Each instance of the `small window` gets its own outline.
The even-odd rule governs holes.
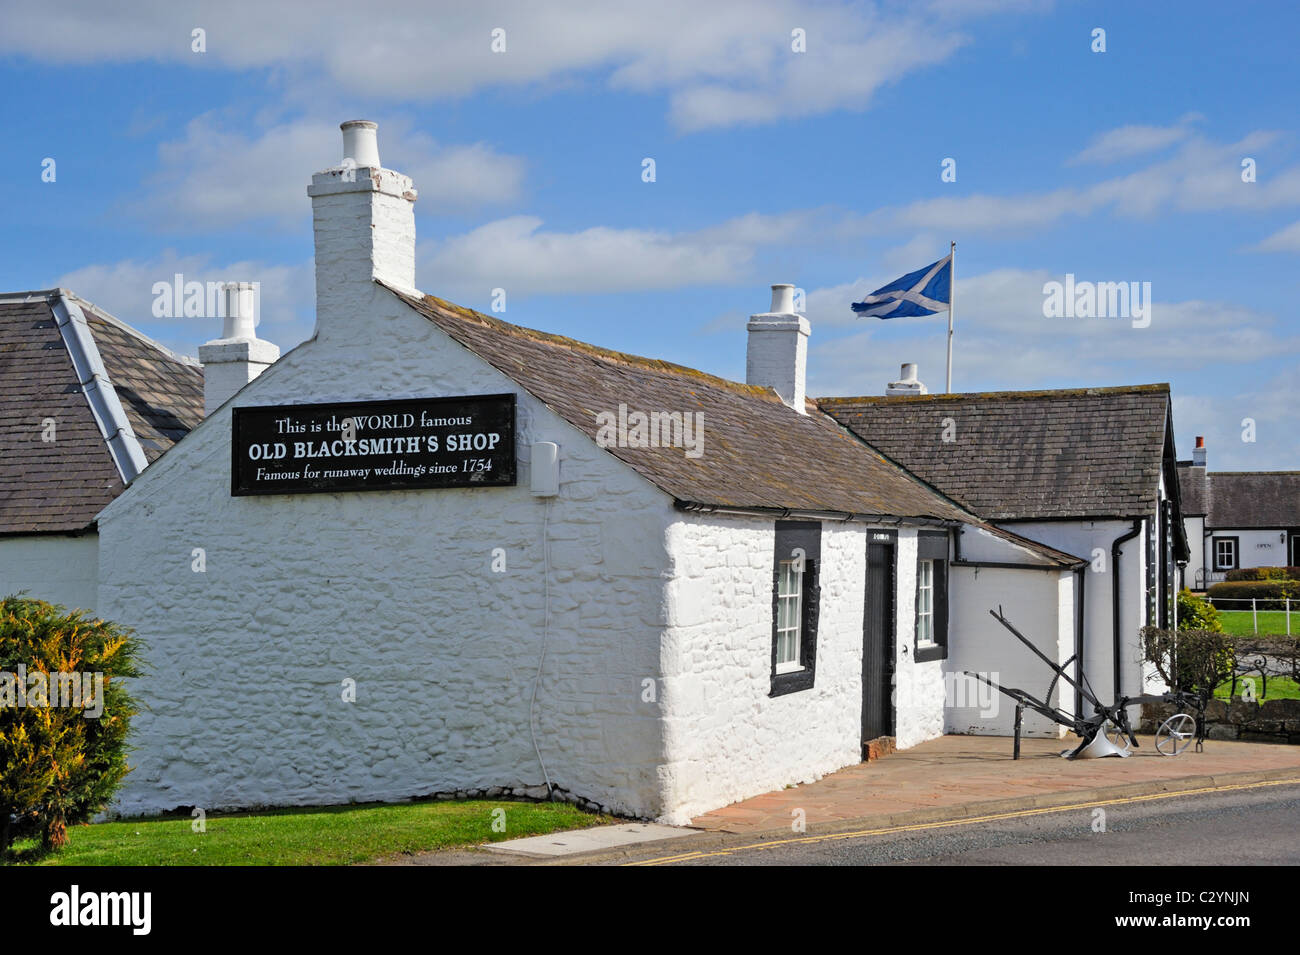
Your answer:
[[[804,569],[802,560],[786,560],[780,562],[777,599],[776,670],[778,674],[791,672],[802,668],[800,652],[802,629],[802,589]]]
[[[914,660],[919,663],[947,658],[948,626],[948,567],[949,539],[946,531],[920,531],[917,538],[915,642]]]
[[[771,697],[812,688],[814,684],[819,610],[820,522],[776,521],[775,550],[773,563],[771,673]]]
[[[931,646],[935,644],[934,633],[934,560],[920,560],[918,568],[917,642],[919,646]]]
[[[1216,570],[1226,570],[1238,568],[1237,538],[1214,538],[1214,561]]]

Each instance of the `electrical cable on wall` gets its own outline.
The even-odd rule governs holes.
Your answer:
[[[549,630],[549,592],[550,588],[549,563],[549,542],[548,538],[549,514],[551,506],[551,498],[545,499],[542,542],[544,577],[544,624],[539,662],[534,682],[529,711],[530,733],[534,749],[546,783],[548,800],[551,796],[553,787],[537,742],[535,720],[535,709],[538,690],[546,653]]]

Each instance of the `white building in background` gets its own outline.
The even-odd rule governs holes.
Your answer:
[[[1207,450],[1203,437],[1198,437],[1192,460],[1179,462],[1179,475],[1184,503],[1184,519],[1192,556],[1185,574],[1186,586],[1199,590],[1226,579],[1228,571],[1260,567],[1300,566],[1300,471],[1256,472],[1211,472],[1207,470]]]

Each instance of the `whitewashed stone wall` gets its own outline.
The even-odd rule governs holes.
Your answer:
[[[551,579],[550,638],[537,704],[537,739],[554,784],[618,812],[654,817],[663,811],[663,739],[657,704],[642,702],[643,680],[658,678],[667,526],[676,518],[668,498],[386,291],[369,283],[352,310],[352,329],[326,323],[328,344],[314,339],[291,351],[152,466],[101,515],[101,611],[137,629],[148,642],[151,672],[135,689],[148,708],[135,719],[133,765],[116,808],[127,814],[196,805],[209,808],[397,799],[433,793],[508,788],[539,793],[543,778],[529,737],[529,704],[543,633],[542,529],[546,503],[530,495],[526,463],[516,488],[429,490],[235,498],[230,495],[230,406],[512,392],[519,394],[519,454],[525,462],[530,442],[553,439],[561,446],[561,493],[549,507]],[[491,572],[492,550],[506,551],[508,572]],[[356,680],[356,703],[342,702],[341,680]],[[204,550],[206,573],[192,570],[196,547]]]
[[[78,536],[48,535],[34,535],[0,538],[0,596],[7,596],[26,591],[25,596],[76,609],[94,610],[97,606],[98,568],[98,541],[95,533]]]
[[[681,824],[697,813],[791,784],[809,781],[860,760],[862,634],[866,540],[863,526],[822,522],[820,579],[821,595],[814,687],[771,698],[772,594],[775,524],[770,520],[688,515],[670,527],[668,539],[674,562],[668,589],[668,627],[664,635],[664,714],[666,745],[665,783],[668,803],[675,807],[666,820]]]
[[[862,649],[868,526],[822,522],[820,579],[821,593],[814,686],[807,690],[771,697],[772,593],[775,523],[734,517],[688,515],[671,527],[668,538],[674,562],[668,589],[668,628],[664,635],[664,705],[667,803],[675,807],[665,820],[681,824],[700,812],[793,784],[808,782],[861,760]],[[941,662],[917,664],[910,658],[915,609],[916,530],[900,530],[897,583],[897,737],[900,746],[910,746],[943,733],[943,679]]]

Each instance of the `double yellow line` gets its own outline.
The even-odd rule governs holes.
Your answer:
[[[794,845],[809,845],[837,840],[956,827],[1063,812],[1181,797],[1285,785],[1300,785],[1300,777],[1127,797],[1051,807],[1013,811],[959,819],[873,829],[868,829],[769,841],[709,851],[688,852],[646,860],[624,863],[625,866],[658,866],[699,859],[732,855],[753,850],[762,850]]]

